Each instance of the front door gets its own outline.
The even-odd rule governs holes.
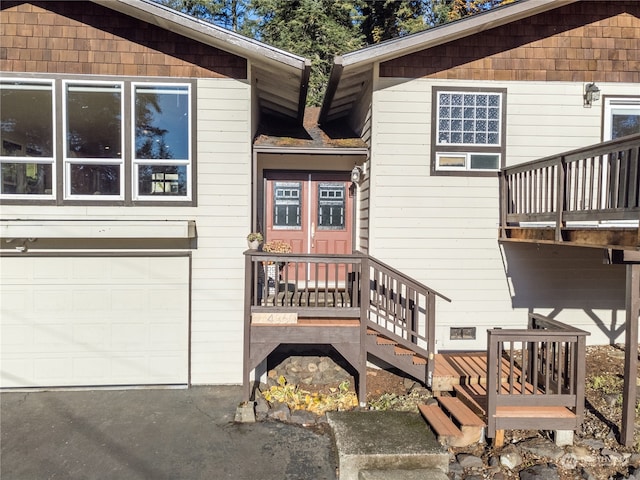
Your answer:
[[[339,173],[299,172],[272,172],[266,173],[265,191],[266,195],[265,227],[266,241],[281,240],[291,245],[293,253],[314,254],[352,254],[353,220],[353,197],[349,172]]]

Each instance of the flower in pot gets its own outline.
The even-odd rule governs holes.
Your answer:
[[[261,233],[259,232],[251,232],[247,237],[249,248],[254,250],[257,249],[259,245],[263,242],[263,237]]]
[[[273,240],[266,243],[263,247],[263,252],[278,253],[291,253],[292,251],[291,246],[287,243],[283,241],[279,240]]]

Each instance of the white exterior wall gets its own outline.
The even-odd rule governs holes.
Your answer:
[[[486,329],[496,327],[525,328],[528,308],[591,331],[590,344],[624,340],[619,328],[624,322],[624,272],[622,268],[601,265],[602,251],[548,247],[532,250],[523,245],[501,247],[498,242],[499,189],[497,177],[432,176],[430,172],[431,86],[454,86],[507,88],[507,164],[511,165],[599,142],[601,138],[602,99],[589,109],[583,107],[583,83],[483,82],[417,79],[404,81],[381,78],[373,95],[371,172],[370,253],[452,299],[452,303],[437,301],[437,349],[486,349]],[[637,84],[599,84],[603,95],[640,94]],[[454,327],[477,326],[477,340],[449,340],[449,328]],[[528,292],[522,268],[535,253],[540,267],[532,270],[535,292]],[[572,278],[581,278],[582,282],[572,282]]]
[[[242,383],[244,267],[243,252],[246,248],[246,235],[250,231],[251,129],[251,87],[245,82],[229,79],[198,79],[197,84],[197,154],[196,158],[197,178],[197,207],[152,206],[136,207],[82,206],[2,205],[2,219],[140,220],[195,220],[197,247],[192,249],[191,293],[191,380],[193,384],[213,384]],[[65,254],[85,251],[79,239],[77,249],[63,249]],[[37,242],[29,246],[29,252],[23,255],[37,254],[39,247]]]
[[[193,252],[192,289],[191,378],[193,384],[216,383],[242,383],[244,270],[244,257],[241,253],[247,248],[246,236],[250,231],[251,205],[251,93],[249,85],[238,80],[198,80],[198,203],[196,221],[198,246]]]

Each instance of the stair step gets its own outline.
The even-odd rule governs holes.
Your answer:
[[[459,425],[463,426],[478,427],[484,427],[485,425],[484,421],[480,419],[476,413],[469,408],[458,398],[454,397],[443,396],[437,398],[437,400],[441,406],[455,418]]]
[[[427,360],[424,358],[417,355],[414,355],[412,359],[414,364],[417,365],[425,365],[427,364]]]
[[[420,405],[419,409],[425,419],[431,426],[437,435],[440,442],[451,447],[465,447],[482,441],[484,437],[484,433],[485,423],[479,418],[460,401],[454,397],[438,397],[438,404],[424,405]]]
[[[402,347],[396,345],[394,349],[394,353],[397,355],[415,355],[415,352],[406,348]]]
[[[436,403],[430,405],[418,405],[419,410],[427,422],[435,432],[440,443],[450,446],[458,446],[457,444],[463,437],[463,433]]]
[[[477,415],[482,418],[486,418],[486,410],[487,406],[486,395],[486,389],[484,385],[454,385],[455,396]]]
[[[376,340],[376,343],[379,345],[397,345],[397,342],[382,336],[378,336]]]
[[[404,470],[400,469],[380,470],[361,470],[359,473],[358,480],[448,480],[449,477],[442,470],[433,468],[427,469],[416,469]]]

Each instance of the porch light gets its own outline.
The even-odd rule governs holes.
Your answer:
[[[599,100],[600,96],[600,90],[595,83],[589,83],[585,85],[585,91],[583,96],[584,102],[584,107],[590,108],[593,102]]]
[[[354,166],[351,172],[351,181],[356,184],[360,182],[362,175],[362,168],[356,165],[357,166]]]

